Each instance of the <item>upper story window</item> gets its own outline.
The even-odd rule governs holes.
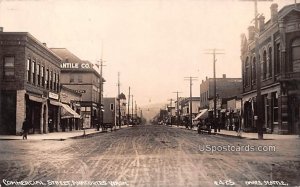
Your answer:
[[[31,59],[27,59],[26,65],[27,75],[27,82],[31,82]]]
[[[45,85],[45,67],[43,66],[41,66],[41,84],[43,88]]]
[[[82,83],[83,82],[82,77],[82,75],[80,74],[78,74],[78,83]]]
[[[273,64],[272,60],[273,61],[272,56],[273,54],[272,53],[272,49],[270,46],[268,53],[268,67],[269,77],[272,77],[273,72],[272,74],[273,68]]]
[[[31,74],[32,72],[32,83],[35,84],[36,82],[36,68],[35,70],[36,66],[36,62],[34,61],[32,61]]]
[[[252,83],[255,84],[256,82],[256,72],[257,74],[256,69],[256,58],[254,57],[252,61]]]
[[[40,64],[37,64],[36,67],[37,81],[37,85],[41,86],[40,85],[40,81],[41,75],[40,77],[41,73],[40,70],[41,72],[40,68]]]
[[[14,78],[15,74],[15,58],[13,57],[4,57],[4,66],[3,70],[4,78]]]
[[[74,74],[71,73],[70,76],[70,83],[74,83]]]
[[[49,77],[49,83],[50,81],[49,85],[50,83],[50,88],[52,91],[53,87],[53,72],[51,69]]]
[[[276,43],[276,47],[275,51],[276,55],[275,56],[274,67],[275,73],[276,75],[280,73],[280,43],[278,43],[277,45]]]
[[[49,89],[49,69],[47,69],[46,72],[45,80],[46,88]]]
[[[114,104],[112,102],[110,105],[110,110],[113,111],[114,109]]]
[[[250,66],[249,59],[247,56],[245,64],[245,73],[244,80],[245,86],[248,86],[250,81]]]
[[[263,80],[266,79],[267,71],[267,54],[265,50],[263,53],[262,69],[262,78]]]
[[[297,38],[297,39],[293,41],[292,46],[292,54],[293,70],[295,72],[300,72],[300,38]]]

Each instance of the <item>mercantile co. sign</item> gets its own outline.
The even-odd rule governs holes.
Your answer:
[[[61,66],[61,68],[70,69],[80,69],[78,68],[87,69],[92,68],[91,65],[92,64],[86,63],[62,63]]]

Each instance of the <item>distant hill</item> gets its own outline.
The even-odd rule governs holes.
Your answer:
[[[141,108],[143,112],[143,117],[147,119],[148,122],[150,120],[160,112],[160,109],[165,108],[166,103],[153,103],[155,104],[150,104],[145,106],[141,106]]]

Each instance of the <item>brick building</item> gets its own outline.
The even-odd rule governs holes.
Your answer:
[[[30,34],[26,32],[4,32],[0,28],[0,115],[0,134],[19,134],[22,130],[22,124],[25,118],[28,118],[31,128],[29,133],[46,133],[58,130],[58,126],[60,119],[59,100],[60,78],[60,67],[61,59],[50,50]]]
[[[243,34],[241,49],[242,70],[243,78],[243,102],[242,106],[244,115],[244,127],[249,130],[256,131],[256,125],[253,117],[257,114],[256,102],[257,88],[257,75],[261,84],[262,103],[258,103],[263,106],[263,127],[269,132],[284,134],[295,134],[299,133],[299,126],[300,86],[300,4],[285,6],[278,13],[278,4],[271,4],[271,19],[266,22],[264,17],[260,16],[258,21],[259,25],[259,35],[258,42],[259,54],[255,55],[255,30],[253,25],[248,28],[248,38]],[[258,75],[256,69],[257,63],[259,63],[261,75]]]
[[[240,78],[226,78],[225,74],[224,73],[222,78],[216,78],[216,93],[218,100],[223,99],[229,98],[240,95],[242,91],[242,79]],[[210,100],[213,100],[214,96],[214,79],[212,78],[206,78],[206,80],[202,80],[202,82],[200,85],[200,108],[203,109],[208,109],[209,107]]]
[[[93,68],[93,64],[87,61],[83,61],[71,52],[65,48],[51,48],[52,51],[62,59],[61,68],[61,84],[65,87],[76,91],[82,94],[82,97],[80,102],[81,108],[81,113],[83,120],[83,128],[89,128],[96,127],[96,123],[98,123],[99,118],[100,111],[99,113],[100,103],[99,97],[100,95],[100,74]],[[103,94],[103,83],[101,89]],[[106,80],[102,79],[102,83]]]

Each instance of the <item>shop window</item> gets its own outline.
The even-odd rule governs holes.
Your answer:
[[[300,72],[300,38],[299,38],[295,40],[294,40],[292,44],[292,54],[293,70],[295,72]]]
[[[273,92],[275,93],[272,93],[273,108],[273,122],[278,122],[278,97],[277,92]]]
[[[4,57],[4,69],[3,67],[4,73],[4,78],[14,78],[15,74],[15,58],[13,57]]]

